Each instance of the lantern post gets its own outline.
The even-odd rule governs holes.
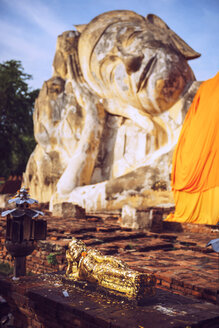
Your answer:
[[[26,257],[32,253],[36,246],[36,241],[41,240],[45,240],[47,232],[47,224],[46,220],[40,219],[37,217],[40,215],[44,215],[44,213],[35,209],[31,209],[30,206],[34,204],[39,202],[34,199],[30,198],[27,188],[21,188],[13,198],[8,201],[10,203],[15,203],[16,207],[12,209],[2,212],[2,216],[7,217],[5,246],[8,251],[14,259],[14,277],[18,277],[26,275]]]

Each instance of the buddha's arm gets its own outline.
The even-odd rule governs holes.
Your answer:
[[[118,102],[114,99],[105,99],[104,98],[103,103],[105,110],[111,114],[124,117],[129,119],[135,123],[140,127],[145,130],[149,133],[153,131],[154,127],[154,123],[152,117],[148,114],[141,111],[137,108],[127,104],[123,105],[119,102]]]
[[[99,251],[93,250],[91,250],[90,253],[91,253],[93,258],[94,258],[95,262],[105,265],[110,265],[111,267],[118,268],[127,268],[126,262],[125,264],[122,260],[121,260],[113,256],[106,256],[102,255]]]
[[[100,285],[107,286],[109,283],[109,288],[116,289],[120,286],[124,286],[128,284],[131,286],[134,283],[136,275],[136,272],[129,269],[126,263],[115,257],[111,256],[106,256],[102,255],[99,251],[95,250],[90,250],[87,256],[82,261],[80,266],[82,271],[86,271],[89,277],[88,276],[89,281],[93,280],[97,281]]]
[[[81,107],[85,117],[84,126],[78,146],[68,163],[68,165],[60,179],[57,185],[57,190],[59,194],[64,196],[73,190],[77,186],[89,184],[93,171],[94,166],[99,148],[99,146],[104,124],[105,114],[103,106],[100,102],[98,97],[92,94],[78,72],[77,63],[77,57],[70,55],[68,61],[68,70],[71,77],[72,86],[79,106]]]
[[[72,260],[72,258],[71,254],[69,250],[67,250],[66,253],[66,257],[68,264],[66,271],[66,275],[73,278],[77,279],[78,277],[78,267],[77,262]]]

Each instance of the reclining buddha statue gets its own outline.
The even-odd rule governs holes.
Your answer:
[[[147,195],[161,180],[163,186],[170,191],[170,179],[172,155],[188,108],[199,85],[187,61],[200,56],[158,17],[151,14],[144,17],[132,11],[118,10],[101,14],[85,25],[76,26],[77,31],[68,31],[59,36],[53,66],[54,70],[53,77],[44,84],[35,105],[34,118],[34,129],[37,145],[29,160],[24,177],[24,184],[30,188],[30,193],[42,202],[50,201],[50,210],[55,204],[66,202],[78,204],[88,210],[120,209],[123,205],[128,203],[139,208],[150,206],[154,198]]]
[[[153,274],[140,273],[129,268],[126,263],[112,256],[103,256],[98,250],[92,249],[87,250],[85,243],[83,241],[73,238],[69,244],[68,249],[66,252],[66,256],[68,263],[66,273],[67,279],[85,281],[101,286],[125,296],[139,300],[143,299],[146,297],[155,295],[155,289],[156,279]]]

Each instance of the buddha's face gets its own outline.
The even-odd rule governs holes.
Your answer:
[[[79,261],[80,258],[82,253],[86,251],[86,245],[80,240],[75,239],[77,238],[72,238],[71,242],[69,244],[69,251],[71,255],[73,261]]]
[[[167,30],[153,25],[147,22],[137,21],[130,20],[130,21],[120,21],[108,25],[95,44],[89,59],[89,67],[90,73],[85,74],[90,85],[100,96],[112,99],[116,99],[125,104],[129,104],[139,109],[152,115],[155,115],[167,110],[177,101],[184,90],[187,84],[195,79],[194,75],[184,56],[177,49],[172,42]]]
[[[92,58],[92,66],[99,68],[93,70],[93,74],[97,82],[101,81],[100,86],[102,90],[103,94],[106,98],[113,97],[118,98],[125,103],[128,103],[151,114],[158,114],[170,108],[179,98],[189,81],[194,80],[194,76],[186,60],[173,49],[159,41],[152,39],[153,35],[147,31],[143,31],[135,27],[123,26],[118,32],[118,26],[110,26],[101,38],[95,48]],[[113,34],[117,42],[108,41]]]

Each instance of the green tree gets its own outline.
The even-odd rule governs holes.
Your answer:
[[[33,133],[33,122],[32,118],[34,102],[39,93],[38,89],[32,91],[30,90],[26,81],[32,78],[31,75],[24,73],[24,70],[20,61],[10,60],[0,64],[0,176],[8,177],[9,175],[14,174],[21,175],[24,171],[30,154],[34,148],[35,144]]]

